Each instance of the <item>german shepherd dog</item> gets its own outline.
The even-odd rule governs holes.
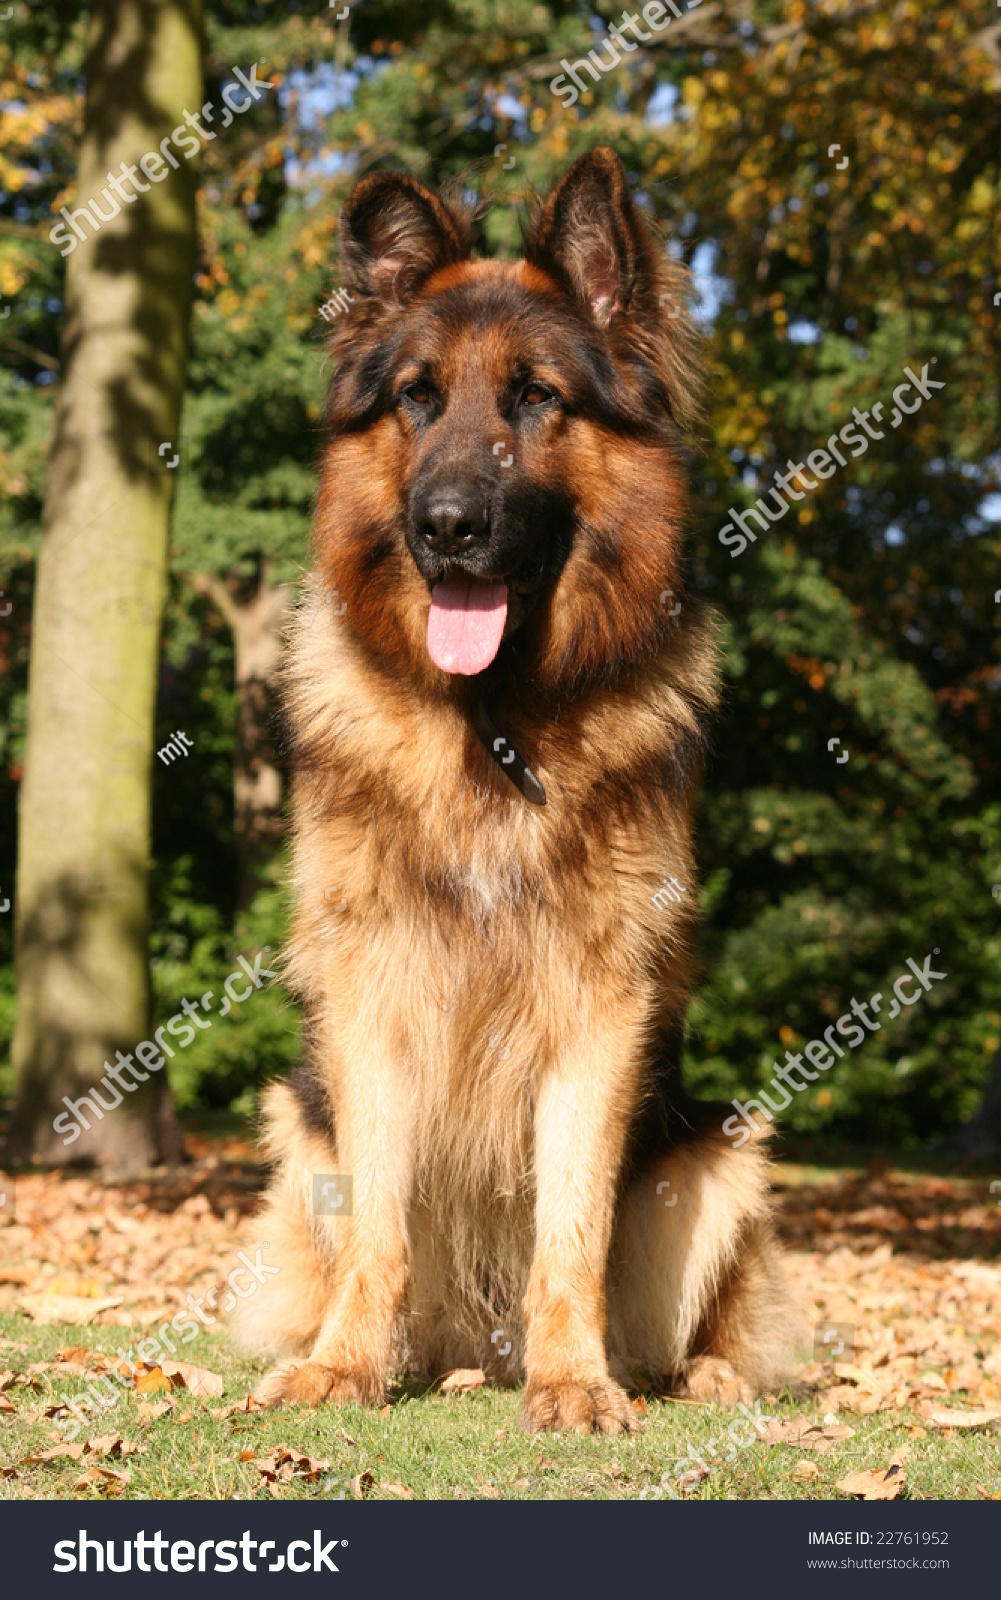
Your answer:
[[[613,1433],[637,1425],[625,1386],[652,1380],[732,1403],[778,1378],[787,1358],[785,1289],[769,1212],[768,1166],[760,1139],[735,1152],[721,1136],[719,1114],[684,1097],[677,1072],[694,926],[693,792],[717,680],[711,622],[682,591],[686,439],[697,413],[695,337],[682,312],[684,271],[653,246],[613,151],[599,147],[575,162],[538,210],[519,263],[471,258],[471,220],[459,205],[403,173],[367,175],[342,209],[340,262],[352,303],[333,338],[335,363],[314,535],[315,568],[293,626],[285,689],[292,733],[294,926],[287,961],[309,1025],[308,1062],[265,1097],[266,1145],[277,1166],[258,1228],[281,1271],[246,1307],[245,1343],[284,1359],[260,1383],[262,1400],[380,1402],[388,1374],[481,1365],[497,1381],[525,1381],[525,1425]]]

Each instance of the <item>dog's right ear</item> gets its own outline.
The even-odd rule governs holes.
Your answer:
[[[379,298],[390,304],[404,305],[434,270],[468,258],[471,251],[467,218],[414,178],[402,173],[376,173],[360,180],[344,205],[340,218],[340,258],[349,287],[366,296]]]

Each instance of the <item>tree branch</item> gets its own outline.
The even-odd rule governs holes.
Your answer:
[[[198,594],[211,600],[231,630],[235,632],[240,620],[240,608],[233,599],[228,588],[223,581],[213,574],[194,574],[189,581]]]

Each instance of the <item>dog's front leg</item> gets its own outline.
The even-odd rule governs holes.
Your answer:
[[[525,1303],[527,1380],[522,1420],[527,1427],[615,1433],[638,1426],[624,1390],[609,1376],[605,1350],[605,1276],[618,1176],[633,1097],[628,1063],[636,1059],[635,1040],[621,1027],[596,1030],[581,1045],[574,1059],[559,1062],[541,1083],[536,1110],[535,1147],[536,1185],[536,1246]]]
[[[331,1301],[307,1362],[289,1373],[281,1397],[293,1401],[352,1400],[378,1404],[382,1399],[395,1319],[406,1289],[408,1252],[406,1221],[414,1169],[414,1093],[412,1079],[393,1058],[385,1043],[371,1033],[344,1049],[336,1090],[337,1155],[340,1172],[352,1178],[352,1216],[337,1219]]]

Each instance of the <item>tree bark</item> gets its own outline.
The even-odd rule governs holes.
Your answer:
[[[290,585],[268,586],[268,561],[262,557],[255,588],[249,601],[238,602],[232,589],[216,575],[200,575],[193,580],[198,592],[210,598],[233,634],[235,662],[235,684],[238,706],[237,738],[234,759],[234,825],[238,854],[237,906],[246,911],[261,883],[261,867],[271,858],[282,837],[281,775],[275,754],[272,733],[272,682],[281,656],[283,624],[292,606],[292,591]]]
[[[13,1050],[17,1088],[7,1155],[58,1163],[83,1160],[130,1170],[180,1154],[163,1068],[125,1093],[123,1100],[68,1146],[52,1126],[54,1117],[99,1081],[118,1050],[126,1057],[150,1034],[147,940],[150,803],[157,659],[166,574],[167,529],[185,368],[196,242],[195,173],[184,158],[115,215],[107,176],[155,151],[188,110],[201,107],[201,0],[97,0],[86,62],[86,108],[74,210],[95,199],[108,221],[79,223],[86,236],[68,256],[62,348],[62,383],[56,407],[34,604],[25,773],[21,792],[15,940],[19,1000]]]

